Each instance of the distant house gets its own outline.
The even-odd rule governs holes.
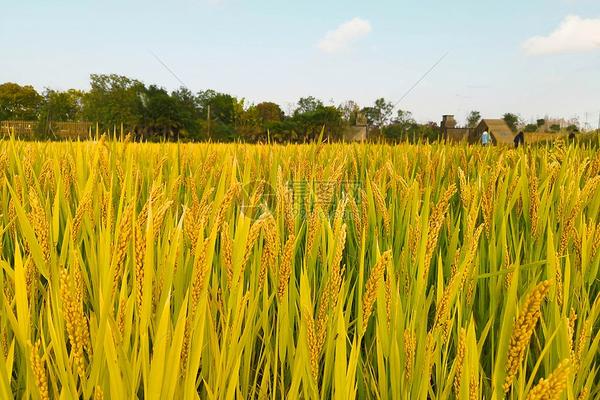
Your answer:
[[[492,141],[495,145],[512,145],[515,134],[513,132],[503,119],[483,119],[475,129],[471,131],[469,138],[469,143],[477,143],[480,139],[483,132],[487,130],[491,137]]]
[[[344,141],[352,142],[353,141],[358,142],[362,142],[367,140],[368,126],[366,116],[361,113],[357,113],[356,117],[356,121],[354,125],[348,126],[344,129],[343,136]]]
[[[552,132],[552,126],[557,125],[561,129],[565,129],[571,125],[579,126],[579,122],[576,118],[568,120],[561,118],[551,118],[548,117],[544,118],[544,124],[537,129],[542,132]]]
[[[493,145],[513,145],[513,141],[515,134],[503,119],[482,119],[475,129],[457,127],[457,123],[453,115],[443,115],[440,125],[441,134],[444,139],[449,142],[456,142],[467,141],[472,144],[480,144],[482,133],[486,130],[490,133]],[[542,141],[551,141],[566,135],[566,133],[562,134],[556,133],[544,133],[539,132],[535,133],[525,133],[525,143],[534,143]]]
[[[441,132],[443,138],[449,142],[458,142],[469,139],[470,128],[460,128],[456,127],[457,123],[453,115],[443,115],[442,120],[440,124],[440,128]]]

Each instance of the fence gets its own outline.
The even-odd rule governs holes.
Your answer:
[[[29,121],[13,120],[11,121],[0,121],[0,136],[5,137],[13,134],[18,138],[33,138],[37,130],[52,137],[64,139],[72,139],[88,137],[92,129],[92,123],[87,121],[73,122],[63,122],[53,121],[49,122],[44,126],[39,126],[37,121]]]
[[[92,123],[90,122],[80,121],[82,122],[53,122],[49,123],[48,130],[49,134],[55,136],[59,138],[81,138],[89,136],[92,128]]]
[[[0,121],[0,136],[8,136],[13,133],[16,137],[23,138],[29,138],[33,137],[37,126],[37,121],[24,121],[17,120],[13,121]]]

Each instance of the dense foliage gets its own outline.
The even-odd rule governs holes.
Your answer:
[[[330,140],[342,140],[346,127],[356,125],[358,113],[364,115],[371,131],[381,139],[426,140],[437,139],[440,133],[438,127],[431,124],[420,125],[412,121],[410,129],[404,129],[402,135],[387,128],[396,124],[396,119],[392,118],[393,105],[382,98],[376,100],[374,106],[361,108],[352,101],[336,106],[328,105],[311,96],[299,99],[295,109],[287,116],[276,103],[267,101],[256,104],[246,104],[245,100],[212,90],[204,90],[194,94],[184,87],[171,92],[155,85],[148,86],[137,80],[117,75],[94,75],[90,76],[90,91],[69,90],[63,92],[48,89],[40,96],[33,87],[7,83],[0,85],[0,120],[37,120],[39,139],[53,138],[48,127],[50,121],[89,121],[97,124],[101,130],[123,129],[134,132],[137,138],[153,141],[162,140],[195,140],[264,142],[268,140],[279,142],[304,142],[312,140],[321,135]],[[400,120],[403,111],[398,111]]]

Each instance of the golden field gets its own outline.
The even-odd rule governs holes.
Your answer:
[[[48,399],[292,399],[296,398],[369,399],[599,399],[600,227],[600,153],[590,148],[561,145],[520,150],[442,145],[333,144],[329,145],[147,144],[102,140],[96,142],[56,143],[0,141],[0,267],[0,398]]]

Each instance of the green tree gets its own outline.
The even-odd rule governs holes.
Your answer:
[[[269,135],[272,140],[280,141],[284,139],[286,133],[290,128],[290,122],[285,122],[285,115],[278,104],[271,102],[262,102],[255,105],[251,105],[240,114],[240,120],[236,126],[236,131],[246,140],[254,142],[259,141],[266,141]]]
[[[428,122],[427,124],[423,124],[419,125],[419,129],[415,139],[418,141],[424,140],[429,142],[433,142],[441,139],[441,131],[439,125],[435,122]]]
[[[67,91],[58,91],[46,89],[43,95],[43,101],[40,108],[37,130],[38,134],[46,137],[50,132],[49,130],[51,122],[77,121],[82,119],[82,101],[84,94],[82,91],[71,89]]]
[[[297,104],[297,108],[294,112],[294,115],[305,114],[317,111],[318,109],[323,107],[323,104],[321,100],[319,100],[312,96],[300,98]]]
[[[423,129],[415,120],[411,112],[406,110],[398,110],[394,119],[393,119],[391,124],[383,128],[383,134],[385,138],[393,141],[410,140],[416,139],[423,134]]]
[[[40,121],[75,121],[80,119],[82,115],[82,104],[84,93],[81,91],[73,89],[66,91],[57,91],[49,89],[46,89],[43,95],[44,99],[40,109]]]
[[[579,127],[577,125],[573,124],[572,124],[567,127],[567,131],[570,133],[578,133],[579,131]]]
[[[315,114],[316,120],[318,124],[324,127],[324,133],[330,138],[336,139],[340,139],[343,133],[343,130],[345,126],[340,110],[334,106],[324,106],[319,108]]]
[[[546,123],[545,119],[537,119],[536,124],[538,128],[542,127]]]
[[[535,124],[527,124],[524,129],[525,132],[530,133],[536,132],[538,130],[538,126]]]
[[[271,102],[262,102],[254,105],[259,121],[263,124],[268,123],[279,122],[284,119],[284,114],[282,110],[278,104]]]
[[[559,124],[552,124],[550,127],[550,131],[554,132],[555,133],[559,132],[560,130],[561,129]]]
[[[248,121],[246,121],[246,115],[245,98],[239,98],[241,99],[234,98],[234,111],[233,124],[236,129],[239,127],[246,125]]]
[[[237,113],[235,108],[239,106],[236,98],[228,94],[222,93],[210,89],[201,91],[197,94],[197,101],[202,119],[203,130],[209,138],[214,140],[229,141],[236,139],[238,136],[235,127]]]
[[[394,107],[392,103],[387,101],[383,98],[380,98],[375,101],[374,106],[370,107],[366,107],[362,110],[367,119],[369,125],[381,128],[387,124],[390,120]]]
[[[508,113],[504,114],[503,119],[512,131],[515,132],[517,131],[520,124],[521,123],[520,118],[518,115],[511,113]]]
[[[356,102],[350,100],[341,104],[338,108],[340,111],[345,122],[349,125],[356,125],[357,117],[361,110],[359,106]]]
[[[182,87],[177,90],[172,92],[171,96],[174,100],[182,130],[180,133],[180,137],[199,138],[200,133],[200,125],[201,115],[196,96],[187,88]]]
[[[401,140],[407,140],[411,134],[414,133],[417,128],[417,124],[412,115],[411,111],[402,110],[398,110],[396,116],[393,120],[391,124],[383,128],[383,135],[388,139],[396,141]]]
[[[294,112],[292,119],[292,130],[300,135],[300,139],[313,140],[319,136],[322,130],[327,138],[338,138],[342,136],[343,130],[345,125],[343,120],[341,111],[336,106],[324,106],[321,101],[312,97],[301,98],[298,102],[298,106]]]
[[[232,96],[228,94],[216,92],[216,91],[209,89],[210,90],[200,91],[197,95],[197,99],[201,115],[206,119],[208,114],[208,110],[210,106],[210,117],[211,121],[216,121],[228,125],[233,125],[235,117],[235,109],[236,99]]]
[[[404,118],[396,118],[393,123],[383,128],[383,134],[386,139],[394,142],[401,141],[408,141],[413,143],[424,142],[432,142],[440,139],[441,132],[439,127],[435,122],[431,122],[424,124],[417,123],[412,117],[409,112],[404,112]]]
[[[476,128],[479,123],[481,120],[481,113],[478,111],[471,111],[467,117],[467,127],[472,129]]]
[[[43,100],[42,96],[30,85],[22,86],[15,83],[8,82],[0,85],[0,120],[38,120],[40,108]]]
[[[151,85],[145,89],[141,97],[142,101],[142,118],[140,122],[140,131],[148,138],[154,138],[173,139],[178,137],[180,130],[184,127],[181,118],[175,97],[170,96],[166,90],[155,85]]]
[[[105,129],[110,129],[114,126],[122,124],[128,129],[135,130],[141,123],[143,110],[142,97],[145,91],[144,85],[139,81],[123,76],[113,74],[109,75],[101,75],[91,74],[90,81],[91,90],[84,95],[83,100],[83,113],[85,118],[90,121],[97,122]]]
[[[415,121],[411,112],[410,111],[402,110],[398,110],[395,118],[393,121],[394,124],[398,124],[400,125],[407,126],[407,127],[415,123]]]

